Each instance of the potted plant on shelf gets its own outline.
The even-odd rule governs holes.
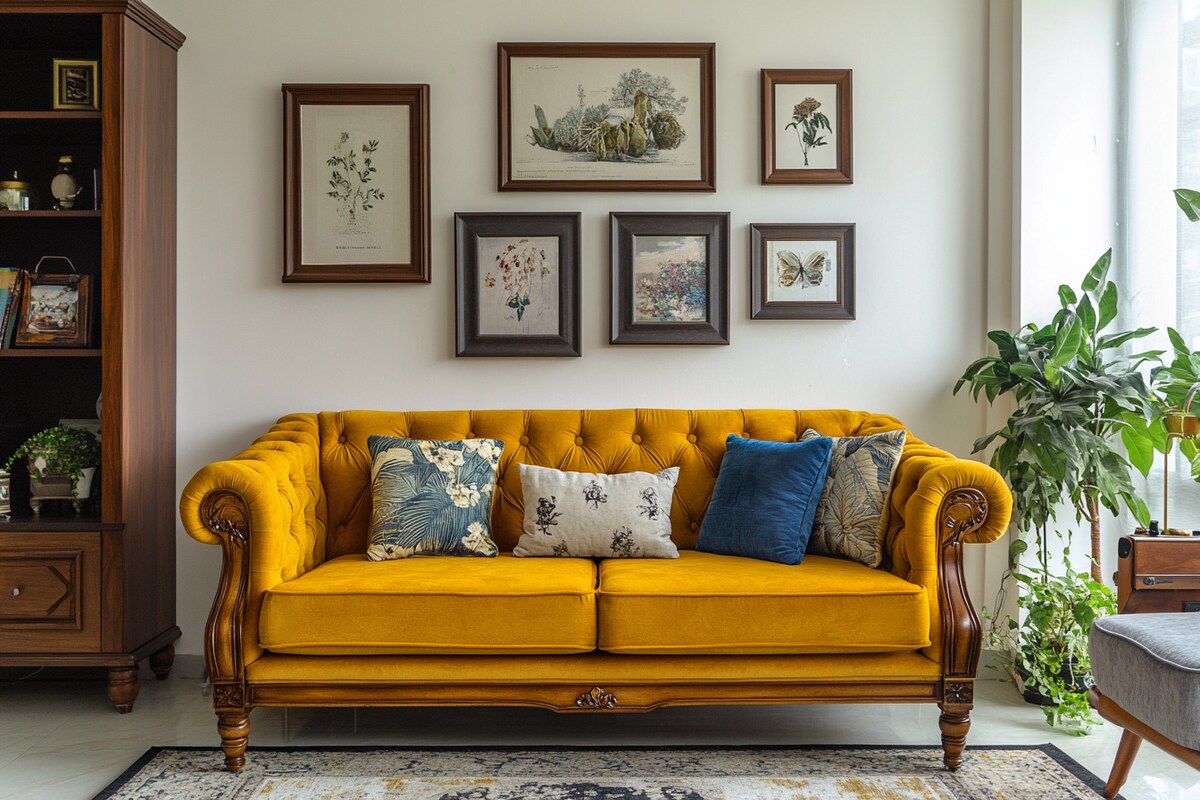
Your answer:
[[[1011,665],[1027,686],[1050,700],[1045,710],[1048,723],[1082,734],[1094,718],[1086,702],[1087,630],[1095,616],[1114,610],[1113,594],[1102,584],[1100,534],[1102,508],[1116,515],[1123,507],[1145,525],[1150,512],[1136,493],[1131,478],[1132,466],[1119,443],[1128,426],[1151,415],[1150,390],[1140,369],[1157,358],[1158,352],[1123,355],[1124,345],[1155,332],[1154,328],[1109,332],[1117,317],[1118,291],[1108,277],[1111,249],[1087,273],[1078,292],[1065,284],[1059,287],[1060,308],[1048,325],[1025,324],[1016,332],[993,330],[987,335],[998,351],[972,363],[954,386],[955,393],[969,385],[973,397],[991,403],[1008,394],[1017,406],[1001,428],[975,441],[974,453],[999,441],[990,462],[1007,480],[1014,496],[1014,519],[1021,535],[1012,539],[1009,568],[1019,587],[1017,606],[1024,614],[1023,622],[1011,619],[1001,626],[994,618],[990,644],[1011,646]],[[1086,521],[1090,528],[1090,575],[1076,571],[1068,562],[1061,576],[1050,570],[1048,527],[1062,508],[1073,508],[1077,522]],[[1030,536],[1037,549],[1037,565],[1021,565],[1020,556],[1030,547]]]
[[[81,503],[89,498],[95,472],[101,461],[100,444],[95,435],[86,430],[58,425],[38,432],[25,441],[4,464],[4,471],[8,472],[19,459],[26,458],[30,479],[30,505],[35,514],[39,513],[42,501],[52,499],[72,500],[76,511],[80,511]]]

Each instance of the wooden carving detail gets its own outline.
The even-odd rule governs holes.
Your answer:
[[[244,678],[242,650],[242,631],[249,580],[249,541],[251,533],[251,515],[246,499],[233,491],[219,490],[207,494],[201,503],[200,514],[209,530],[220,537],[223,557],[221,576],[205,630],[205,655],[210,678],[214,684],[214,707],[242,707]]]
[[[973,681],[949,681],[945,683],[943,694],[943,700],[944,704],[960,705],[965,704],[969,705],[973,704]]]
[[[590,709],[610,709],[614,708],[619,704],[616,696],[596,686],[589,691],[582,694],[574,701],[577,707]]]
[[[215,708],[242,708],[244,705],[244,687],[240,684],[213,684],[213,704]]]
[[[962,547],[965,536],[983,526],[988,514],[988,501],[983,492],[973,488],[960,488],[948,492],[939,510],[938,518],[941,529],[941,540],[938,590],[942,631],[942,656],[943,674],[945,678],[958,677],[973,679],[976,673],[982,641],[982,627],[968,595],[962,568]]]

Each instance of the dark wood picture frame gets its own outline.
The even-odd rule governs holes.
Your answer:
[[[714,43],[498,43],[498,189],[503,191],[715,191],[715,94],[716,76]],[[519,138],[514,141],[513,113],[528,115],[531,125],[516,128],[528,132],[536,120],[533,108],[512,109],[511,104],[513,93],[512,59],[532,57],[627,60],[630,68],[639,67],[639,59],[695,59],[699,88],[698,96],[687,95],[688,102],[699,104],[699,131],[685,131],[685,136],[699,136],[698,159],[695,177],[686,179],[622,178],[586,178],[566,177],[559,179],[525,178],[514,174],[514,147],[532,146]],[[555,120],[548,117],[547,124],[552,126]]]
[[[283,84],[282,88],[284,113],[285,260],[282,282],[397,282],[430,283],[430,179],[429,88],[428,84]],[[394,263],[356,263],[352,256],[346,262],[326,263],[308,259],[304,252],[303,207],[304,175],[301,162],[304,145],[301,118],[302,107],[309,106],[344,106],[348,111],[361,106],[406,106],[410,109],[408,130],[397,132],[407,139],[408,215],[399,222],[408,227],[409,255],[407,260]],[[310,178],[323,184],[331,178],[314,170]]]
[[[91,276],[84,274],[50,274],[42,275],[22,271],[20,279],[22,283],[20,290],[21,303],[14,344],[20,346],[74,348],[88,348],[91,344]],[[76,291],[76,306],[74,327],[70,330],[62,331],[36,330],[31,316],[36,311],[32,308],[35,288],[48,287],[74,287]]]
[[[456,319],[456,357],[581,357],[580,267],[581,263],[581,213],[557,213],[455,213]],[[559,239],[558,260],[558,326],[555,334],[507,334],[481,333],[481,286],[488,273],[484,272],[499,260],[499,256],[487,253],[480,240],[494,238],[518,240],[512,244],[519,248],[521,239],[530,237],[553,237]],[[482,264],[480,259],[489,257],[489,264]],[[524,301],[530,301],[528,290]]]
[[[751,319],[823,320],[855,320],[855,223],[806,224],[806,223],[750,224]],[[778,279],[780,265],[772,262],[769,253],[770,243],[779,241],[796,242],[837,241],[836,263],[830,271],[837,282],[837,298],[832,301],[794,301],[772,300],[768,297],[772,280]],[[804,276],[793,273],[788,276],[792,281],[805,280]]]
[[[610,218],[611,276],[611,343],[647,345],[729,345],[729,230],[730,214],[726,212],[645,212],[637,213],[611,212]],[[692,321],[649,321],[636,319],[637,278],[635,271],[638,237],[702,237],[706,238],[705,319]]]
[[[761,183],[767,184],[853,184],[852,69],[761,69]],[[780,167],[776,139],[783,134],[779,129],[777,107],[777,87],[798,84],[832,84],[837,106],[831,121],[836,129],[827,133],[836,143],[836,166],[832,168]]]
[[[56,110],[81,111],[100,110],[99,87],[99,61],[95,59],[66,59],[54,58],[52,62],[54,75],[52,108]]]

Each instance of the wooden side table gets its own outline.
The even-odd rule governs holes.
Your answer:
[[[1200,611],[1200,537],[1126,535],[1118,541],[1118,569],[1116,575],[1118,602],[1118,613],[1143,613]]]

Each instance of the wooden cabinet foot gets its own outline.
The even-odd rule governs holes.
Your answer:
[[[173,665],[175,656],[175,652],[173,644],[169,644],[152,654],[149,658],[149,663],[153,672],[158,680],[164,680],[168,677]]]
[[[942,710],[939,720],[939,724],[944,754],[943,760],[946,767],[949,771],[954,771],[960,768],[963,760],[962,755],[965,747],[966,739],[970,726],[970,712],[971,706],[941,706]]]
[[[249,722],[247,713],[243,712],[218,713],[218,729],[222,742],[222,747],[225,757],[224,761],[226,769],[231,772],[239,772],[245,767],[245,755],[248,742]]]
[[[109,698],[119,713],[129,713],[132,709],[140,688],[137,665],[122,667],[109,667],[108,672],[108,680],[107,689]]]

